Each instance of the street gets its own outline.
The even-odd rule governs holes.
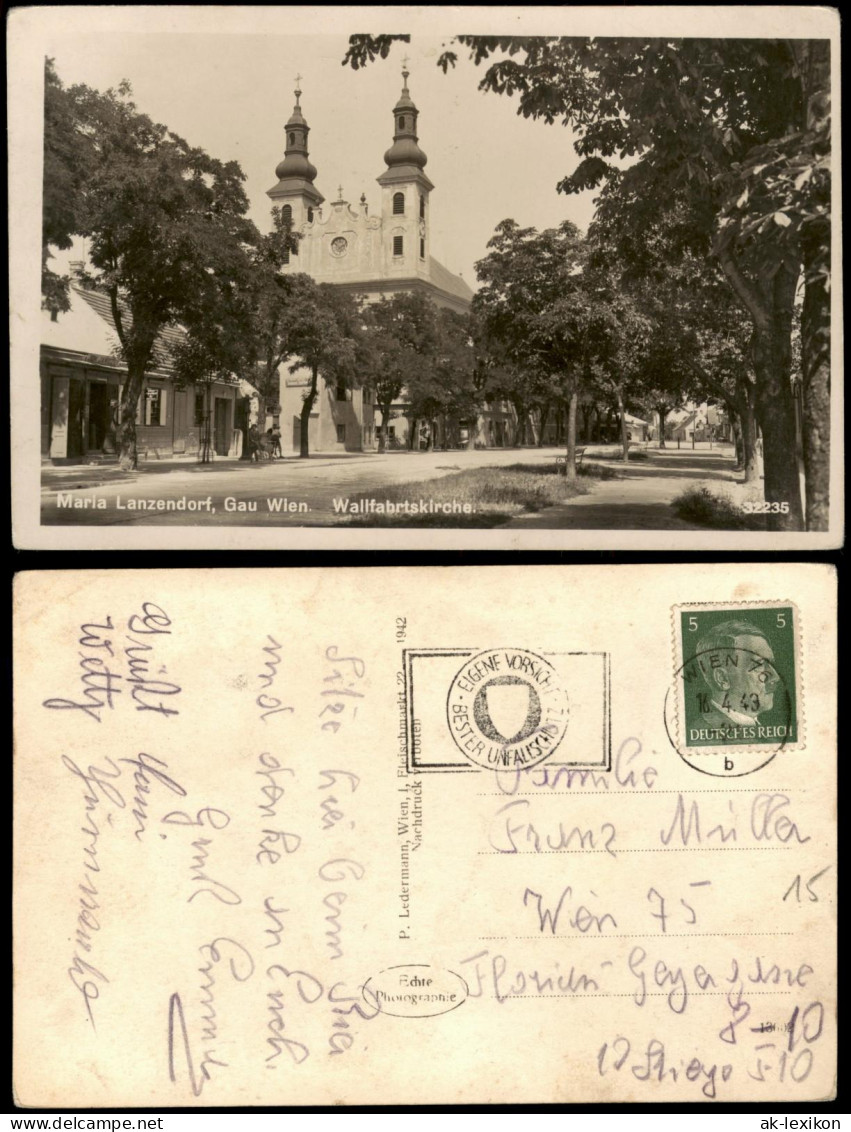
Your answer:
[[[114,465],[42,468],[42,524],[118,525],[327,526],[346,522],[338,502],[356,494],[371,493],[379,500],[383,489],[400,483],[425,481],[470,468],[509,466],[515,464],[551,469],[563,449],[512,448],[466,451],[328,455],[319,454],[305,461],[297,458],[260,463],[223,459],[207,465],[175,460],[150,463],[132,473],[123,473]],[[668,504],[686,486],[715,482],[723,491],[736,488],[732,448],[725,448],[647,450],[647,458],[625,466],[612,459],[600,461],[617,473],[615,481],[582,480],[590,493],[512,522],[512,526],[630,529],[678,528],[695,530],[675,517]],[[412,498],[423,498],[413,489]]]

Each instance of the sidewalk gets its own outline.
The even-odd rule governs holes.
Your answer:
[[[172,457],[143,463],[135,470],[125,472],[116,464],[43,465],[41,469],[41,487],[43,491],[61,491],[94,488],[116,483],[133,483],[144,477],[168,474],[187,477],[212,473],[237,472],[254,466],[253,462],[236,457],[219,457],[208,463],[200,463],[196,455]],[[274,466],[305,467],[331,466],[340,462],[374,457],[378,453],[370,452],[312,453],[306,460],[294,455],[267,462]]]
[[[679,519],[671,504],[685,489],[705,486],[738,502],[755,496],[760,490],[757,485],[744,485],[739,480],[733,453],[703,450],[650,449],[645,460],[622,465],[605,462],[616,471],[617,479],[593,482],[590,492],[532,514],[518,516],[502,525],[502,529],[705,530],[709,528]]]

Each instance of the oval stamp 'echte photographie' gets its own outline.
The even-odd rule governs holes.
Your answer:
[[[401,1018],[427,1018],[451,1012],[463,1004],[469,995],[469,989],[465,980],[455,972],[426,964],[403,964],[384,969],[363,984],[362,995],[366,1003],[383,1014]]]
[[[447,718],[453,741],[468,760],[485,769],[498,770],[532,767],[548,758],[558,747],[567,732],[569,712],[567,691],[554,664],[525,648],[490,648],[476,654],[465,663],[452,682],[447,699]]]
[[[676,606],[673,612],[675,678],[666,695],[664,711],[667,735],[682,759],[700,772],[721,777],[736,777],[749,774],[768,764],[779,752],[790,753],[803,747],[798,612],[791,602]]]

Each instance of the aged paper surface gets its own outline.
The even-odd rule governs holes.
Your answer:
[[[72,1107],[541,1102],[796,1102],[830,1098],[836,1071],[835,973],[835,577],[829,566],[735,565],[38,572],[18,576],[15,593],[15,1091],[23,1107]]]
[[[364,7],[306,7],[79,6],[18,8],[10,17],[9,73],[14,531],[16,546],[33,549],[234,548],[738,549],[783,551],[834,548],[843,542],[843,443],[839,23],[836,11],[820,6],[455,8],[424,6],[387,9]],[[790,508],[790,499],[763,499],[763,481],[742,484],[728,428],[715,435],[716,402],[682,405],[666,449],[657,451],[652,408],[632,404],[636,459],[620,468],[610,425],[603,445],[582,425],[586,496],[561,503],[539,508],[535,499],[491,517],[485,500],[469,504],[470,474],[488,468],[501,485],[500,468],[516,463],[540,478],[554,477],[565,445],[553,409],[545,446],[516,448],[511,405],[491,399],[458,423],[458,435],[439,444],[419,433],[405,395],[393,409],[394,451],[378,454],[375,420],[359,399],[370,383],[362,373],[343,417],[331,386],[322,385],[311,461],[298,460],[293,436],[303,379],[282,370],[279,408],[285,459],[259,466],[236,458],[249,433],[233,385],[219,388],[206,409],[166,372],[156,371],[139,402],[139,471],[119,473],[108,437],[125,376],[112,327],[75,291],[73,309],[53,322],[41,306],[43,58],[52,58],[62,81],[104,90],[129,80],[139,109],[218,159],[241,162],[253,220],[264,233],[270,227],[268,190],[282,153],[292,85],[302,84],[312,157],[325,198],[323,225],[338,205],[351,229],[380,222],[376,177],[383,172],[402,57],[409,51],[422,140],[435,190],[428,231],[438,263],[433,277],[467,293],[496,226],[506,218],[544,231],[569,218],[587,230],[597,190],[567,197],[555,185],[577,166],[570,131],[518,118],[515,100],[477,91],[482,72],[463,57],[456,71],[441,75],[435,59],[457,34],[592,37],[611,36],[829,41],[834,146],[831,315],[832,389],[820,407],[819,446],[832,434],[828,517],[806,531],[771,533],[759,508]],[[340,65],[350,34],[367,30],[411,33],[411,42],[357,73]],[[672,504],[685,488],[706,489],[726,499],[734,514],[713,526],[679,517]],[[200,465],[193,453],[203,419],[218,462]],[[84,263],[88,246],[77,239],[64,259]],[[795,418],[800,473],[802,410]],[[449,517],[433,523],[433,509],[449,506]],[[70,265],[51,260],[60,275]]]

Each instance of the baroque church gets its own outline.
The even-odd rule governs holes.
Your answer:
[[[409,93],[405,69],[401,96],[393,110],[393,143],[384,155],[385,170],[377,178],[381,191],[380,209],[371,213],[364,194],[354,206],[341,193],[329,205],[316,185],[317,171],[308,158],[308,126],[300,105],[300,90],[286,128],[286,153],[276,170],[277,182],[267,195],[289,214],[301,241],[284,270],[310,274],[317,282],[334,284],[372,302],[399,292],[421,291],[437,304],[464,313],[470,308],[472,289],[430,254],[432,183],[424,171],[428,159],[418,144],[418,111]],[[43,463],[65,464],[107,462],[116,458],[115,420],[126,376],[107,296],[73,284],[68,312],[43,311],[39,366],[41,390],[41,454]],[[169,355],[184,332],[177,326],[162,331],[150,372],[146,374],[137,412],[137,443],[142,460],[198,455],[203,450],[211,457],[237,457],[244,451],[244,438],[259,409],[255,390],[244,381],[182,386],[175,382]],[[374,450],[380,413],[373,404],[367,376],[349,386],[322,387],[310,418],[309,444],[312,452]],[[308,372],[290,373],[286,362],[280,369],[280,405],[266,407],[280,427],[284,455],[299,452],[299,419]],[[465,426],[466,442],[487,446],[508,444],[513,424],[505,405],[490,405]],[[392,407],[389,428],[391,447],[408,446],[408,422],[404,399]],[[75,262],[82,267],[86,243],[80,240]]]
[[[381,191],[380,209],[371,213],[364,193],[355,205],[343,199],[342,187],[330,205],[316,186],[317,170],[307,155],[309,128],[300,104],[301,90],[295,89],[296,103],[286,127],[286,153],[276,170],[277,182],[267,195],[289,217],[300,238],[298,252],[290,255],[285,271],[307,273],[319,283],[329,283],[372,302],[399,292],[420,291],[438,305],[466,314],[474,293],[462,278],[449,272],[430,252],[432,182],[424,171],[428,159],[418,143],[418,110],[407,87],[408,69],[403,74],[403,90],[393,110],[393,143],[384,155],[385,170],[377,178]],[[322,388],[310,420],[310,451],[373,449],[377,422],[367,379],[356,388]],[[303,389],[309,382],[309,373],[290,374],[286,365],[281,368],[280,424],[284,451],[298,451],[299,421]],[[407,427],[403,404],[395,407],[393,430]]]

